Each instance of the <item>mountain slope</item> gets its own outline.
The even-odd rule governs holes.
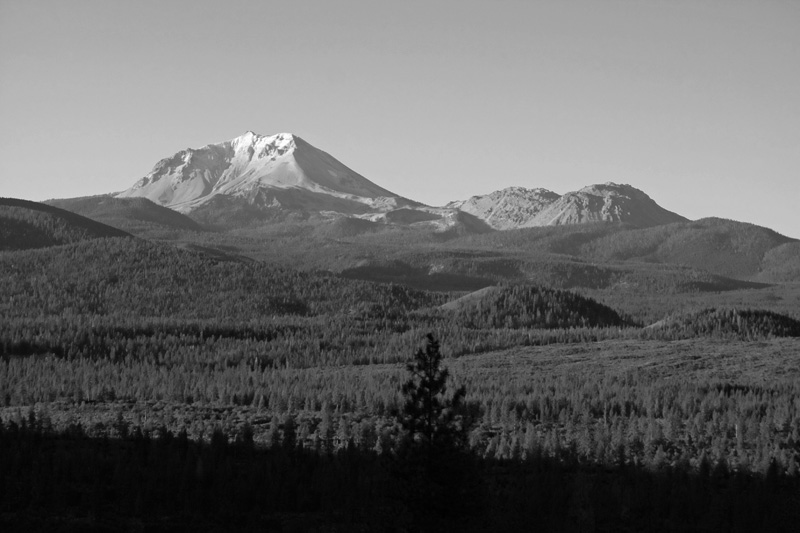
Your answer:
[[[314,147],[302,139],[287,132],[265,137],[250,131],[237,138],[197,149],[186,149],[158,162],[150,173],[138,181],[129,189],[118,194],[118,197],[142,197],[184,213],[193,211],[219,197],[223,197],[260,208],[282,208],[313,211],[334,211],[354,214],[374,210],[385,210],[416,204],[378,186],[347,167],[328,154]]]
[[[61,208],[126,231],[136,231],[145,226],[157,226],[181,230],[202,231],[202,227],[192,219],[171,209],[156,204],[144,197],[116,198],[109,195],[50,200],[46,204]]]
[[[39,248],[78,242],[107,237],[131,237],[128,233],[65,210],[36,202],[10,198],[0,198],[0,250],[17,250]]]
[[[740,279],[757,279],[761,281],[773,281],[767,273],[761,274],[764,269],[782,272],[788,282],[793,277],[787,267],[793,257],[789,247],[782,249],[783,253],[770,251],[776,248],[798,242],[766,228],[745,223],[715,218],[708,218],[695,221],[612,233],[585,245],[582,250],[583,256],[598,261],[643,261],[686,265],[706,270],[715,274]]]
[[[756,275],[756,279],[760,281],[785,282],[792,281],[800,281],[800,241],[792,241],[768,250],[764,255],[762,260],[760,272]]]
[[[558,194],[542,188],[528,189],[521,187],[511,187],[481,196],[474,196],[464,201],[452,202],[446,207],[455,208],[475,216],[493,228],[500,230],[528,227],[539,225],[536,217],[545,208],[560,198]]]

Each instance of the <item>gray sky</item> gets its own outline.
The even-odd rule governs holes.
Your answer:
[[[381,186],[433,206],[510,186],[545,187],[561,194],[594,183],[614,181],[639,187],[664,207],[693,219],[714,215],[755,223],[800,238],[800,0],[519,1],[228,1],[0,0],[0,195],[36,200],[107,193],[128,188],[160,159],[179,150],[227,140],[249,130],[264,134],[293,132]]]

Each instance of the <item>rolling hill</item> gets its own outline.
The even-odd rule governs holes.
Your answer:
[[[65,210],[40,203],[25,200],[9,198],[0,198],[0,250],[17,250],[39,248],[85,241],[99,238],[129,236],[126,232]]]
[[[117,228],[131,232],[140,232],[144,230],[156,228],[167,228],[176,230],[197,231],[203,231],[202,226],[187,216],[165,207],[159,205],[146,198],[139,197],[127,198],[117,198],[111,195],[96,196],[49,200],[46,204],[70,211]]]

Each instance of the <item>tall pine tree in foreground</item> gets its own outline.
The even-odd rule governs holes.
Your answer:
[[[465,389],[462,385],[451,394],[447,395],[448,370],[442,366],[442,357],[438,341],[430,334],[426,337],[424,346],[417,351],[407,366],[410,376],[402,388],[405,404],[398,418],[407,435],[397,453],[398,479],[403,481],[404,493],[401,497],[409,506],[413,516],[414,530],[431,531],[452,530],[455,524],[459,524],[459,530],[466,531],[465,517],[472,515],[481,506],[480,486],[473,458],[466,450],[466,436],[470,425],[464,403]]]
[[[420,449],[428,461],[433,460],[438,453],[463,448],[467,428],[464,423],[462,408],[466,391],[463,386],[457,389],[451,397],[446,396],[449,371],[441,365],[442,357],[439,344],[432,334],[428,334],[423,348],[418,349],[413,358],[406,366],[411,376],[401,389],[406,400],[400,420],[402,426],[408,434],[412,447]]]

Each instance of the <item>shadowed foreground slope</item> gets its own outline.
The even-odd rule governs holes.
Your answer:
[[[409,478],[403,460],[350,446],[332,454],[298,449],[289,433],[270,449],[255,448],[246,431],[232,443],[219,431],[204,445],[160,429],[152,433],[138,431],[119,439],[89,439],[77,424],[64,434],[52,434],[35,418],[1,428],[0,443],[0,525],[6,531],[327,531],[745,531],[794,531],[800,515],[795,499],[800,483],[797,476],[787,477],[770,468],[764,476],[732,473],[724,464],[703,463],[696,473],[682,466],[652,468],[585,465],[567,450],[555,459],[534,455],[525,459],[499,460],[465,456],[459,459],[459,488],[444,480]]]

